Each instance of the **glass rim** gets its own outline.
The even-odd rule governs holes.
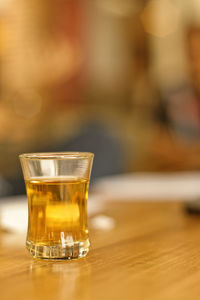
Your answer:
[[[24,153],[19,155],[19,158],[22,159],[40,160],[45,159],[77,159],[92,158],[94,157],[94,153],[90,152],[40,152],[36,153]]]

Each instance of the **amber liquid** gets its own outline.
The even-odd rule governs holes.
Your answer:
[[[84,179],[78,178],[44,179],[43,178],[26,181],[26,187],[28,199],[29,215],[29,220],[27,236],[27,247],[34,257],[55,258],[67,258],[80,257],[86,255],[89,247],[87,220],[87,207],[88,185],[88,181]]]

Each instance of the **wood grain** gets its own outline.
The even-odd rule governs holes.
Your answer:
[[[105,206],[104,214],[114,218],[116,222],[115,228],[111,230],[95,230],[90,227],[90,234],[92,245],[89,255],[85,259],[70,261],[47,261],[33,260],[24,247],[24,239],[11,239],[11,233],[0,232],[0,299],[31,299],[71,299],[85,300],[102,299],[126,299],[181,300],[198,299],[200,292],[200,217],[189,216],[184,212],[183,204],[177,203],[120,203],[112,202]]]

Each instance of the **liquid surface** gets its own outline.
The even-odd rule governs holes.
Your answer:
[[[35,179],[30,181],[26,181],[26,186],[29,210],[29,221],[27,239],[30,243],[41,246],[55,246],[59,244],[66,245],[72,245],[75,243],[85,242],[88,238],[87,213],[88,181],[84,179],[71,178],[67,179]]]

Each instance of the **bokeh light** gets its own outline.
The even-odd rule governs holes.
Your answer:
[[[143,24],[144,28],[146,32],[153,35],[157,37],[164,37],[175,32],[177,29],[179,21],[179,12],[175,4],[171,3],[173,2],[169,0],[154,0],[149,2],[148,2],[143,11],[141,14],[141,20]]]

